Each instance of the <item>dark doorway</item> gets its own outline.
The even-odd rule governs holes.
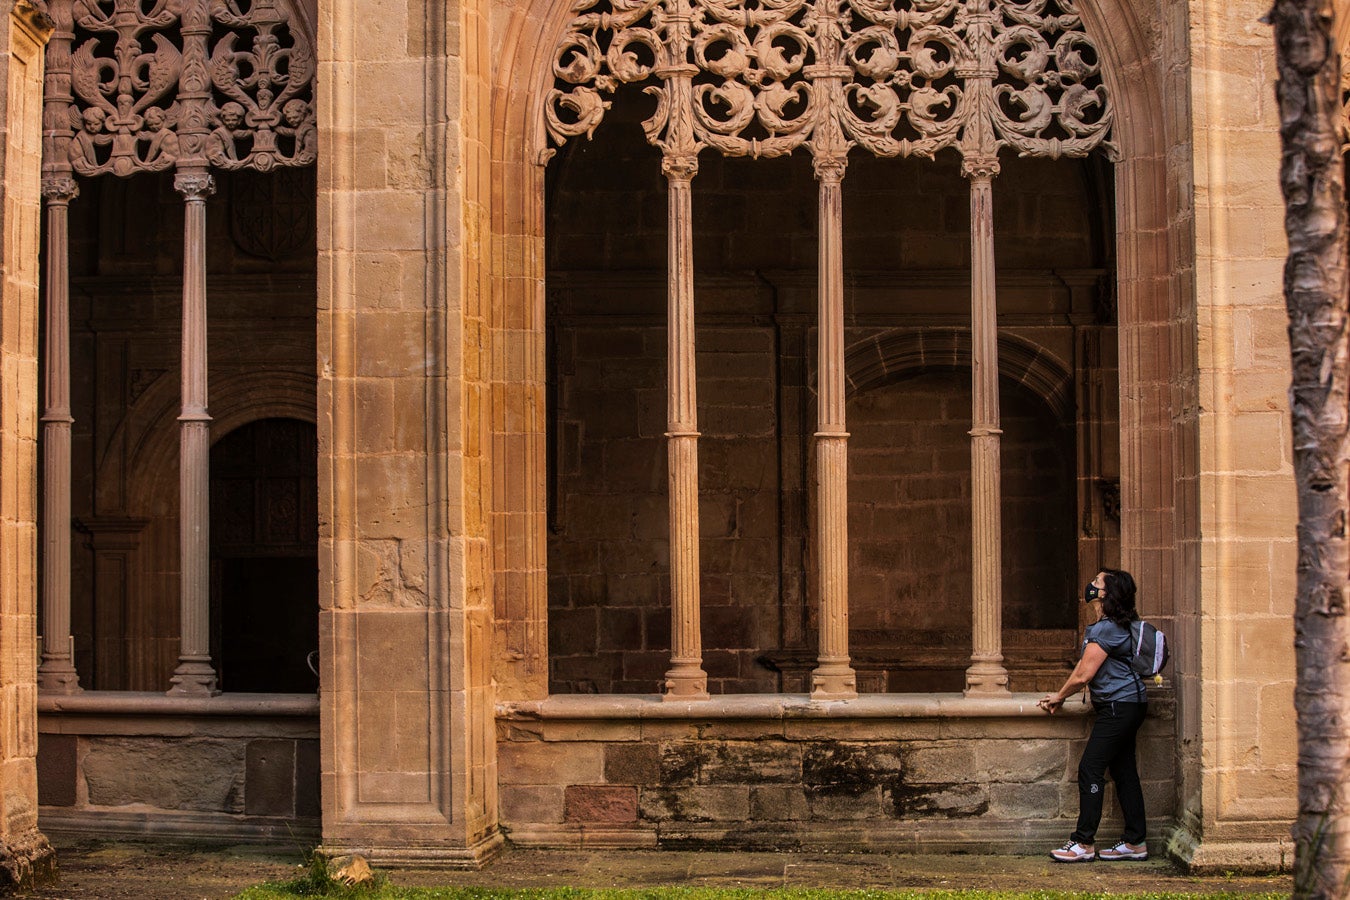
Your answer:
[[[262,419],[232,431],[212,446],[211,457],[212,652],[219,665],[222,689],[232,692],[310,693],[318,687],[307,657],[318,648],[317,503],[317,468],[315,426],[295,419]]]

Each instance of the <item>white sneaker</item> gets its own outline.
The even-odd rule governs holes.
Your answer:
[[[1101,859],[1110,861],[1117,860],[1145,860],[1149,857],[1145,844],[1134,845],[1124,842],[1120,842],[1112,847],[1102,850],[1099,855]]]
[[[1058,862],[1084,862],[1093,861],[1096,857],[1096,850],[1092,847],[1086,847],[1076,842],[1071,840],[1062,847],[1051,851],[1051,857]]]

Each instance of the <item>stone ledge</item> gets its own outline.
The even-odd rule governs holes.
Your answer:
[[[702,701],[663,701],[659,695],[558,695],[536,701],[507,701],[496,704],[497,718],[509,720],[615,720],[759,719],[763,720],[923,718],[927,719],[1046,718],[1046,714],[1036,706],[1043,693],[1021,693],[989,698],[968,698],[961,694],[867,694],[851,700],[816,701],[804,694],[757,694],[725,695]],[[1065,704],[1059,716],[1079,716],[1089,714],[1091,706],[1071,700]]]
[[[65,695],[38,694],[37,709],[39,714],[85,715],[119,715],[291,717],[319,716],[319,696],[308,694],[270,694],[224,693],[210,697],[181,697],[152,692],[108,691],[88,691],[77,694]]]

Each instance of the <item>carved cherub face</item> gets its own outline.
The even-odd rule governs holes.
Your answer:
[[[156,132],[160,131],[164,127],[165,121],[165,115],[163,111],[157,108],[153,107],[145,112],[144,119],[146,127],[150,130]]]
[[[91,134],[96,134],[103,130],[105,115],[101,109],[92,107],[84,110],[82,114],[82,119],[85,130]]]
[[[237,129],[243,120],[243,108],[237,103],[229,102],[222,107],[220,112],[221,120],[224,126],[231,130]]]
[[[293,127],[297,126],[304,120],[307,110],[307,105],[303,100],[294,99],[287,102],[283,108],[283,115],[288,125]]]

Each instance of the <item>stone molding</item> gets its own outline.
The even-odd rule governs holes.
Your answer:
[[[39,695],[37,702],[38,713],[43,716],[59,715],[84,716],[116,715],[135,716],[306,717],[319,715],[318,694],[269,694],[223,693],[212,696],[170,696],[157,692],[111,691],[89,691],[78,695]]]
[[[700,701],[662,701],[659,695],[557,695],[541,701],[499,702],[496,707],[498,719],[510,721],[524,720],[707,719],[783,719],[1006,718],[1010,717],[1045,718],[1045,712],[1035,705],[1043,695],[1038,692],[974,697],[961,694],[864,694],[849,700],[815,700],[806,694],[723,695]],[[1062,712],[1071,716],[1086,715],[1090,710],[1089,704],[1066,703]]]
[[[223,813],[204,813],[184,811],[127,811],[112,809],[77,810],[43,806],[40,813],[44,829],[54,834],[79,838],[97,837],[131,840],[149,839],[180,842],[203,841],[290,845],[315,842],[319,835],[318,825],[280,817],[236,816]]]

